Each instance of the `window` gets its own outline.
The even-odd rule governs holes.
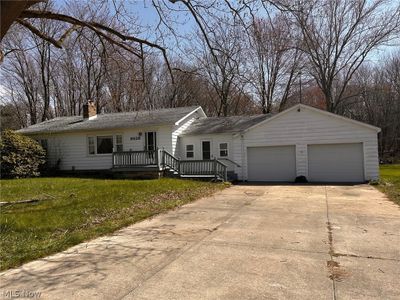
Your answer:
[[[94,137],[88,137],[88,154],[93,155],[95,154],[95,141]]]
[[[122,152],[123,150],[123,140],[122,135],[116,135],[115,146],[116,144],[116,152]]]
[[[228,155],[228,143],[220,143],[219,145],[220,157],[227,157]]]
[[[97,154],[109,154],[113,152],[113,137],[111,136],[97,136]]]
[[[194,156],[194,145],[186,145],[186,158],[193,158]]]
[[[108,136],[88,136],[87,138],[88,152],[89,155],[104,154],[110,154],[114,151],[118,152],[122,152],[123,150],[123,135],[112,135]]]

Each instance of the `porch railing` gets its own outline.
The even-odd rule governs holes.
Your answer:
[[[215,160],[215,176],[220,178],[225,181],[227,181],[228,180],[227,171],[228,168],[227,165],[226,165],[220,161],[216,159]]]
[[[113,167],[118,168],[139,167],[152,166],[157,167],[161,170],[171,170],[179,176],[212,176],[216,179],[227,180],[227,166],[217,159],[211,160],[181,160],[164,150],[156,150],[154,151],[137,151],[117,152],[113,153]]]
[[[114,152],[112,156],[113,162],[113,167],[119,168],[124,167],[140,166],[144,166],[159,165],[159,159],[158,150],[154,151],[132,151],[118,152]]]
[[[162,167],[164,168],[168,168],[173,171],[178,173],[179,175],[180,160],[168,152],[164,150],[162,150]]]
[[[180,160],[180,166],[179,170],[181,175],[203,175],[214,176],[217,178],[225,180],[227,179],[227,166],[218,160],[214,159],[214,160]]]

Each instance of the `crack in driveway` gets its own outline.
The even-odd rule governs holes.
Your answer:
[[[382,260],[391,261],[400,262],[400,259],[390,258],[379,257],[373,256],[365,256],[353,254],[340,253],[334,252],[332,255],[332,256],[337,257],[345,257],[360,258],[369,259],[378,260]]]
[[[335,300],[337,299],[336,286],[336,280],[339,280],[340,271],[339,273],[340,266],[339,263],[334,261],[334,257],[333,236],[332,228],[329,215],[329,208],[327,190],[326,185],[325,188],[325,193],[326,211],[326,215],[327,221],[326,223],[328,232],[329,252],[328,252],[330,256],[330,261],[327,261],[327,265],[329,273],[330,273],[329,278],[332,280],[333,298]]]
[[[332,225],[329,206],[329,200],[327,186],[325,186],[326,219],[326,226],[328,237],[328,242],[329,248],[328,253],[330,257],[330,260],[328,260],[326,266],[329,273],[328,277],[332,280],[333,298],[336,300],[338,291],[337,286],[337,282],[341,282],[347,278],[351,277],[351,273],[342,266],[341,266],[339,261],[335,260],[341,257],[357,258],[366,259],[387,261],[400,262],[400,259],[394,258],[388,258],[370,255],[361,255],[346,253],[336,252],[335,248],[334,229],[340,229],[340,227],[336,227]],[[359,229],[363,229],[363,233],[367,233],[368,230],[358,227]],[[379,267],[378,269],[381,273],[385,273]],[[356,214],[355,219],[359,218]],[[384,234],[388,234],[385,231]]]

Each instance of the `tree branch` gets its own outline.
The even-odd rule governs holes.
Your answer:
[[[62,21],[70,24],[88,28],[109,42],[123,48],[133,54],[140,58],[142,58],[141,54],[137,52],[133,49],[127,45],[118,41],[103,32],[106,32],[117,37],[123,41],[131,41],[157,49],[161,51],[166,64],[170,74],[173,83],[174,81],[172,70],[166,52],[165,48],[157,44],[151,42],[147,40],[139,38],[134,36],[126,35],[114,29],[99,23],[90,21],[83,21],[67,15],[46,11],[30,10],[26,10],[21,13],[20,18],[49,19],[58,21]]]
[[[28,22],[24,20],[21,19],[17,19],[16,21],[23,26],[42,39],[47,41],[52,44],[56,47],[60,49],[62,49],[62,46],[60,42],[45,34],[40,31]]]

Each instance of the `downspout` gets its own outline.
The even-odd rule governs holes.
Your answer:
[[[241,167],[242,165],[241,170],[242,168],[241,176],[241,180],[244,181],[244,169],[245,163],[244,165],[245,160],[244,153],[245,152],[244,149],[244,134],[242,133],[240,134],[241,144]],[[247,169],[247,164],[246,166],[246,171]]]

